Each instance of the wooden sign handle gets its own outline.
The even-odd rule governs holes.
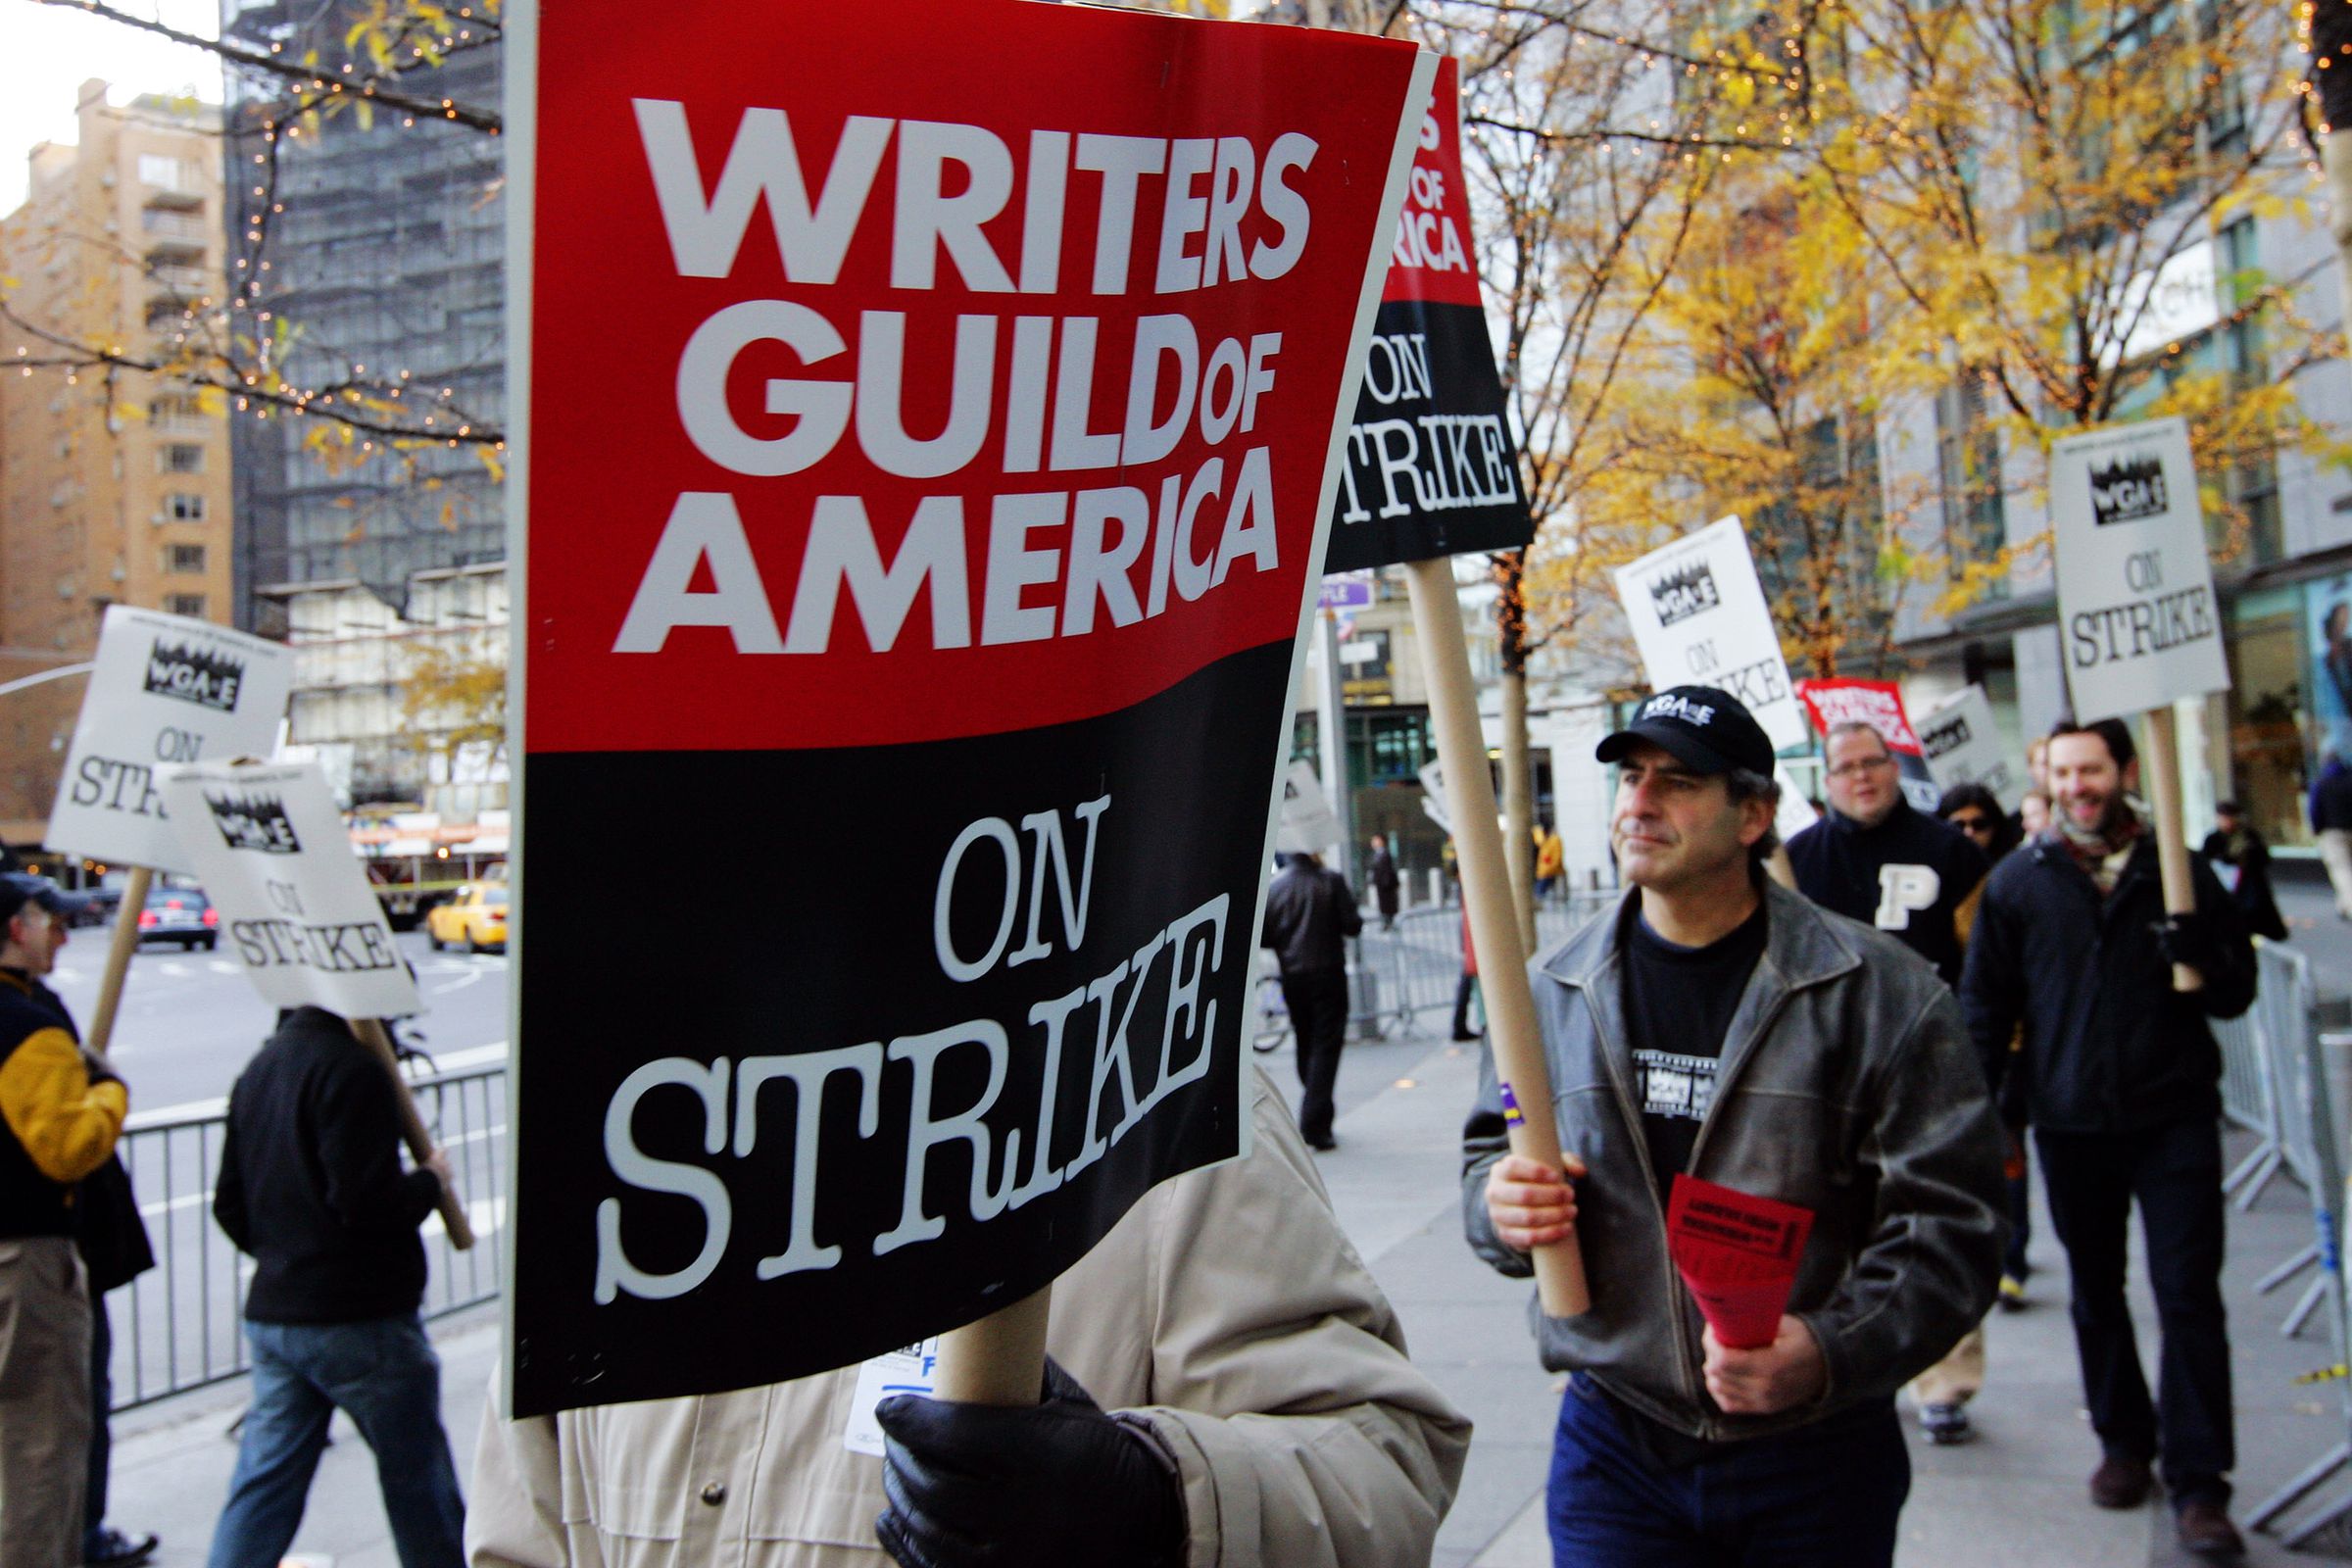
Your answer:
[[[2195,908],[2194,887],[2182,825],[2181,794],[2175,711],[2168,706],[2148,710],[2144,716],[2144,743],[2142,747],[2142,773],[2152,795],[2156,815],[2157,845],[2164,905],[2168,914],[2192,913]],[[2204,989],[2204,976],[2194,967],[2177,963],[2173,967],[2173,988],[2180,993],[2194,993]]]
[[[143,866],[130,867],[118,911],[90,1025],[81,1043],[95,1055],[102,1058],[107,1055],[129,962],[138,945],[139,920],[152,883],[153,869]]]
[[[436,1151],[430,1133],[424,1124],[405,1077],[400,1073],[397,1055],[383,1020],[372,1018],[355,1018],[348,1020],[355,1037],[382,1061],[394,1084],[404,1137],[413,1155],[420,1164]],[[449,1240],[460,1250],[469,1250],[476,1242],[464,1203],[450,1186],[444,1184],[438,1204]]]
[[[933,1395],[940,1399],[1010,1408],[1040,1403],[1052,1294],[1050,1285],[1030,1297],[1009,1304],[971,1324],[942,1334]]]
[[[1562,1160],[1546,1063],[1537,1023],[1480,718],[1470,677],[1466,637],[1449,560],[1441,558],[1404,566],[1429,691],[1433,725],[1456,845],[1458,868],[1497,1074],[1519,1114],[1506,1125],[1512,1152],[1559,1170]],[[1574,1231],[1564,1241],[1536,1249],[1533,1257],[1542,1308],[1548,1317],[1572,1317],[1590,1309],[1591,1296]]]

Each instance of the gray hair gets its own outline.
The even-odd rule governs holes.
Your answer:
[[[1776,812],[1776,820],[1749,849],[1751,864],[1759,866],[1780,848],[1781,842],[1777,827],[1777,809],[1782,794],[1781,786],[1774,777],[1748,769],[1735,767],[1724,775],[1728,799],[1736,808],[1752,800],[1760,800]],[[1854,727],[1867,729],[1871,726],[1858,724]]]

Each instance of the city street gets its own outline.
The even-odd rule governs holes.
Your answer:
[[[139,951],[130,963],[110,1054],[130,1087],[134,1127],[162,1115],[176,1115],[224,1097],[240,1069],[272,1026],[273,1016],[230,955],[151,942]],[[397,938],[403,954],[415,966],[426,1010],[403,1036],[428,1051],[443,1071],[503,1060],[507,1032],[507,958],[502,955],[435,954],[419,929]],[[92,1015],[111,932],[105,926],[74,929],[51,982],[86,1029]]]

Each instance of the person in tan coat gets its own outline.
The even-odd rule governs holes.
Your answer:
[[[1408,1359],[1396,1316],[1344,1234],[1298,1130],[1261,1073],[1253,1084],[1254,1152],[1244,1160],[1176,1178],[1153,1189],[1054,1288],[1050,1363],[1140,1444],[1124,1457],[1132,1471],[1164,1476],[1170,1502],[1147,1531],[1098,1539],[1078,1556],[1052,1545],[1055,1568],[1164,1562],[1195,1568],[1402,1568],[1427,1562],[1466,1456],[1470,1424]],[[937,1565],[1028,1560],[992,1523],[1054,1510],[1022,1507],[1021,1498],[1053,1496],[1076,1514],[1100,1504],[1077,1478],[1053,1472],[1053,1441],[981,1446],[968,1458],[985,1479],[961,1504],[928,1482],[939,1452],[910,1453],[898,1437],[917,1430],[884,1400],[885,1427],[894,1429],[887,1495],[884,1459],[848,1447],[860,1368],[852,1366],[791,1383],[508,1421],[495,1385],[476,1449],[466,1545],[476,1568],[879,1568],[876,1520],[889,1507],[900,1550],[910,1540]],[[1100,1416],[1052,1374],[1048,1420],[1101,1438]],[[1007,1414],[956,1405],[984,1424]]]

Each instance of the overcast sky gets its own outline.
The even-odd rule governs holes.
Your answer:
[[[194,92],[210,102],[220,101],[220,74],[214,57],[81,12],[25,0],[0,0],[0,34],[8,43],[0,52],[0,214],[15,210],[26,192],[26,155],[36,142],[76,140],[76,95],[81,82],[94,76],[111,82],[110,100],[121,103],[143,92]],[[183,31],[213,36],[218,30],[218,0],[116,0],[122,9],[154,17]]]

